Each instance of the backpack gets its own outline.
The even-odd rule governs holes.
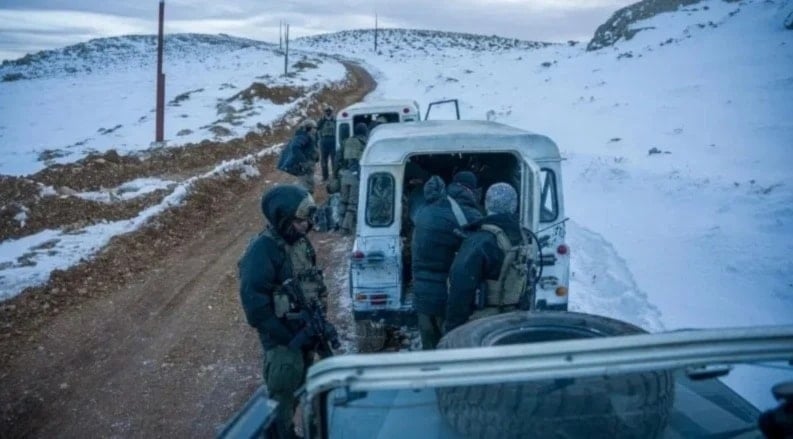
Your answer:
[[[490,224],[483,224],[479,229],[491,233],[495,236],[499,248],[503,251],[504,255],[498,279],[492,280],[486,280],[486,286],[485,307],[491,307],[518,306],[527,290],[529,275],[530,246],[525,235],[521,230],[522,244],[513,246],[508,236],[500,227]]]
[[[299,168],[293,149],[293,142],[291,142],[282,148],[281,154],[277,165],[277,169],[279,170],[295,176],[300,176]]]
[[[341,220],[339,212],[340,208],[340,194],[336,193],[330,196],[325,203],[318,207],[314,217],[314,229],[318,232],[323,232],[338,229]]]

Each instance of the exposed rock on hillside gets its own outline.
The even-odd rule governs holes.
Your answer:
[[[662,13],[674,11],[681,7],[699,3],[703,0],[644,0],[618,10],[603,24],[599,26],[587,47],[588,51],[597,50],[612,45],[621,39],[629,40],[643,28],[631,28],[631,25],[638,21],[648,19]],[[733,2],[737,0],[723,0],[729,2]]]

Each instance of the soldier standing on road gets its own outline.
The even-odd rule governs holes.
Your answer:
[[[318,123],[319,146],[321,157],[321,169],[323,182],[327,181],[329,177],[329,161],[331,170],[336,168],[335,147],[336,121],[332,113],[333,109],[331,106],[325,106],[323,116]]]
[[[343,213],[340,228],[343,234],[355,233],[356,227],[359,187],[360,160],[366,145],[368,134],[368,130],[365,123],[357,123],[354,127],[354,136],[345,140],[342,146],[341,155],[339,159],[339,176],[341,187],[340,192],[341,198],[340,209]]]
[[[517,212],[517,194],[513,187],[506,183],[498,183],[491,186],[486,193],[485,206],[487,216],[465,228],[467,235],[455,257],[449,273],[449,290],[444,327],[445,333],[467,322],[471,318],[477,318],[527,307],[528,303],[526,295],[528,271],[527,261],[529,249],[527,239],[521,229]]]
[[[286,289],[286,285],[297,284],[306,301],[325,300],[326,291],[321,270],[317,269],[315,251],[306,235],[312,227],[311,219],[316,209],[313,199],[307,191],[293,184],[273,187],[262,198],[261,209],[268,222],[266,229],[251,242],[239,263],[240,289],[241,300],[248,323],[257,330],[264,352],[263,377],[269,393],[279,403],[277,414],[277,430],[280,438],[293,437],[293,417],[297,404],[294,393],[304,382],[306,370],[313,360],[318,341],[315,334],[302,321],[289,318],[300,310],[299,299],[294,298],[294,289]]]
[[[457,174],[447,189],[442,179],[438,176],[432,176],[424,185],[424,204],[413,214],[414,226],[411,242],[411,260],[414,302],[423,349],[428,350],[435,348],[442,335],[447,297],[447,282],[449,271],[456,253],[462,241],[460,230],[467,224],[477,221],[482,217],[477,205],[475,195],[477,181],[475,175],[466,171]],[[473,187],[467,189],[462,182]]]
[[[309,193],[313,194],[314,190],[314,172],[316,164],[319,158],[316,146],[316,136],[317,126],[316,122],[311,119],[305,119],[299,126],[290,142],[284,149],[278,163],[278,169],[298,177],[298,184],[306,189]]]

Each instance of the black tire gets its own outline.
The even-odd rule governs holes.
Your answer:
[[[438,388],[437,393],[439,409],[450,425],[458,432],[467,437],[492,438],[584,438],[589,439],[658,438],[665,428],[674,399],[674,380],[671,371],[655,371],[627,374],[614,377],[591,377],[459,387]],[[627,323],[599,316],[568,312],[515,312],[476,320],[453,330],[439,342],[439,349],[489,346],[646,333],[643,329]]]

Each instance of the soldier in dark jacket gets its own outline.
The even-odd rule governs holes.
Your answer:
[[[316,164],[319,159],[316,146],[316,138],[317,124],[311,119],[306,119],[299,126],[291,140],[284,149],[278,163],[278,169],[298,177],[298,184],[305,188],[308,192],[313,194],[314,188],[314,172]]]
[[[478,289],[487,287],[486,281],[499,279],[505,257],[505,253],[497,241],[497,236],[492,231],[494,226],[503,231],[512,246],[526,245],[517,214],[517,194],[513,187],[506,183],[496,183],[488,189],[485,201],[487,216],[465,228],[467,235],[459,250],[449,271],[449,290],[444,327],[445,333],[465,323],[475,311],[475,297]],[[507,309],[493,310],[488,311],[493,314]],[[515,309],[515,304],[511,302],[508,308]]]
[[[299,288],[305,301],[324,300],[326,290],[321,271],[317,269],[315,252],[306,235],[312,226],[311,221],[316,207],[310,194],[302,188],[292,185],[282,185],[269,190],[262,198],[261,209],[269,224],[265,230],[251,242],[239,263],[240,289],[241,300],[248,323],[257,330],[264,352],[263,377],[271,397],[279,402],[277,417],[278,437],[293,437],[293,426],[292,419],[297,402],[292,394],[304,383],[305,373],[313,358],[317,347],[317,338],[302,321],[288,318],[300,310],[300,299],[295,297],[295,283]]]
[[[439,176],[432,176],[424,186],[424,204],[413,214],[414,227],[411,243],[412,291],[414,295],[414,306],[417,314],[423,349],[434,349],[442,334],[444,316],[446,309],[447,283],[448,273],[454,257],[462,241],[460,230],[466,224],[479,220],[482,215],[477,206],[473,191],[460,187],[460,183],[452,183],[447,190],[443,181]],[[476,185],[476,177],[472,174],[463,178]],[[459,218],[455,212],[454,203],[464,218]]]
[[[323,182],[327,181],[329,177],[329,162],[330,164],[330,170],[335,169],[336,165],[335,150],[336,120],[332,113],[333,108],[327,105],[324,109],[324,116],[318,121],[317,128],[319,140],[319,146],[321,158],[320,164],[321,168]]]

